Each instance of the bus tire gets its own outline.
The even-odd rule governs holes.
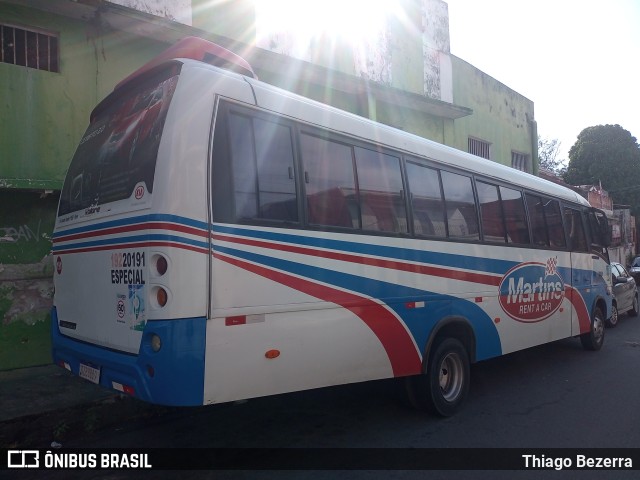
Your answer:
[[[586,350],[596,351],[601,349],[604,339],[604,329],[605,321],[604,316],[600,308],[596,307],[593,312],[590,331],[584,334],[580,335],[580,339],[583,346]]]
[[[470,365],[468,352],[460,341],[454,338],[444,338],[433,347],[429,359],[427,373],[417,376],[407,378],[407,392],[410,403],[415,407],[421,410],[426,410],[443,417],[451,416],[459,410],[467,395],[470,383]]]

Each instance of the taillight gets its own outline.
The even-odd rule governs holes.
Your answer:
[[[167,303],[168,299],[168,295],[166,290],[162,287],[157,287],[156,292],[156,299],[157,303],[160,307],[164,307]]]
[[[158,277],[165,275],[168,269],[168,262],[167,258],[159,254],[155,254],[152,258],[152,265],[155,271],[155,273]]]
[[[166,275],[170,267],[170,263],[168,259],[164,254],[158,253],[154,253],[151,256],[150,268],[151,266],[151,277],[158,279]],[[151,290],[151,302],[157,307],[162,308],[168,303],[169,297],[169,293],[166,287],[158,285]]]

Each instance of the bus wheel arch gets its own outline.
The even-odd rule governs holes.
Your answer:
[[[603,312],[606,312],[606,304],[603,299],[596,300],[596,302],[592,310],[590,322],[590,331],[579,336],[584,349],[592,351],[597,351],[601,349],[604,341],[606,316]]]
[[[475,335],[469,321],[465,318],[451,317],[441,321],[431,334],[425,349],[423,360],[422,374],[405,378],[406,393],[410,404],[415,408],[428,411],[443,417],[451,416],[457,412],[466,398],[470,384],[470,365],[475,359]]]

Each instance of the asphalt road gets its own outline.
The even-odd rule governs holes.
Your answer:
[[[229,447],[287,448],[296,447],[437,448],[640,448],[640,319],[624,315],[616,329],[607,329],[604,347],[600,352],[583,351],[579,339],[570,339],[512,354],[472,366],[472,383],[469,397],[462,411],[452,418],[442,419],[410,409],[402,400],[401,389],[397,381],[380,381],[256,399],[244,403],[186,409],[173,409],[138,418],[91,433],[81,433],[65,440],[63,448]],[[468,478],[569,478],[638,478],[638,472],[569,471],[559,472],[409,472],[397,471],[341,472],[318,472],[201,472],[202,478]],[[92,472],[90,478],[128,479],[125,473]],[[157,471],[154,478],[176,478],[177,472],[163,476]],[[58,478],[51,472],[40,472],[39,478]],[[196,474],[186,473],[179,476],[191,478]]]

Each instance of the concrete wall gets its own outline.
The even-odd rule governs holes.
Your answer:
[[[57,196],[53,195],[42,196],[38,193],[0,190],[0,370],[32,365],[44,364],[50,361],[49,325],[53,291],[52,274],[53,270],[50,256],[51,238],[57,203]]]
[[[188,25],[192,25],[192,0],[109,0],[113,3],[157,16],[162,17]]]
[[[455,139],[451,146],[467,152],[468,146],[467,142],[469,136],[489,142],[491,146],[491,160],[511,166],[511,151],[528,154],[532,157],[537,156],[537,137],[534,120],[534,103],[525,97],[461,59],[451,55],[453,71],[453,94],[455,103],[466,106],[473,109],[473,115],[455,120]],[[535,174],[537,161],[534,157],[533,165]]]
[[[612,245],[608,248],[611,261],[615,261],[627,267],[635,256],[636,247],[635,242],[635,219],[631,215],[630,208],[617,208],[613,209],[613,217],[610,221],[612,226]]]
[[[28,29],[40,29],[59,34],[60,74],[0,62],[0,184],[0,188],[25,188],[60,189],[69,163],[78,141],[86,128],[91,110],[114,86],[124,76],[167,46],[118,32],[108,31],[98,18],[83,23],[24,7],[0,3],[0,22]],[[135,48],[130,47],[135,40]]]
[[[253,45],[255,41],[255,13],[254,0],[191,0],[192,8],[192,26],[206,32],[210,32],[238,42],[238,44]],[[235,52],[242,55],[242,48],[231,48]]]
[[[377,121],[435,141],[444,144],[448,144],[448,139],[446,135],[447,127],[452,121],[407,108],[398,108],[391,104],[378,102],[376,118]]]
[[[389,15],[371,32],[372,38],[347,40],[332,36],[315,36],[304,38],[304,32],[297,30],[295,25],[288,28],[278,26],[270,30],[264,27],[257,29],[257,47],[299,59],[334,70],[387,85],[405,91],[452,103],[452,90],[448,6],[443,0],[398,0],[399,9],[403,12],[400,16]],[[258,23],[262,13],[258,9]]]
[[[78,142],[87,126],[92,108],[127,74],[164,49],[167,45],[108,30],[98,19],[82,22],[24,7],[0,3],[0,22],[20,28],[43,30],[59,34],[60,73],[53,73],[0,62],[0,208],[0,370],[48,363],[50,359],[49,316],[52,300],[51,262],[48,256],[57,205],[57,191],[61,188],[68,165]]]
[[[91,68],[94,55],[86,46],[84,30],[64,18],[50,15],[35,15],[31,9],[0,3],[0,18],[3,23],[26,28],[38,28],[53,32],[65,32],[60,34],[61,69],[64,73],[53,73],[4,63],[0,63],[0,143],[0,187],[35,188],[59,188],[63,180],[68,161],[87,121],[90,105],[95,99],[95,93],[86,84],[85,68]],[[70,51],[75,51],[73,56],[64,55]]]

